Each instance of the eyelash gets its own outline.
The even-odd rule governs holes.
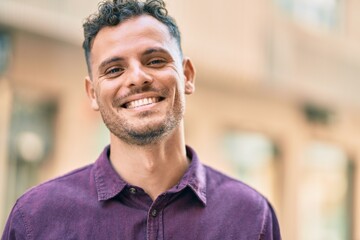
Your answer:
[[[149,65],[155,65],[164,64],[166,61],[163,59],[155,59],[151,60],[148,64]]]
[[[106,70],[106,75],[117,74],[121,72],[122,70],[122,69],[118,67],[113,67],[115,68],[112,68],[107,71]]]

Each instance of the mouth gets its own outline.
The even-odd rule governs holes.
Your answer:
[[[121,107],[127,109],[133,109],[149,105],[157,103],[165,99],[162,97],[146,97],[148,98],[144,98],[138,99],[124,103]]]

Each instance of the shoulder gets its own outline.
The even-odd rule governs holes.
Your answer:
[[[274,236],[274,239],[281,239],[280,234],[279,226],[276,215],[269,201],[264,196],[254,189],[241,181],[230,177],[222,173],[207,166],[205,166],[207,175],[206,180],[208,207],[213,210],[218,211],[217,217],[226,216],[224,220],[230,219],[234,222],[241,221],[243,227],[244,227],[243,231],[252,233],[261,239],[268,239],[269,236]]]
[[[257,191],[253,188],[241,181],[237,179],[231,177],[208,166],[205,166],[206,171],[207,189],[207,190],[212,191],[216,191],[224,194],[233,196],[240,195],[243,197],[245,196],[249,198],[258,198],[263,199],[264,197]]]
[[[16,205],[20,209],[24,207],[30,206],[34,209],[34,206],[40,206],[44,207],[47,205],[52,205],[53,203],[60,202],[66,199],[72,198],[89,190],[89,185],[91,181],[91,173],[93,164],[74,170],[66,174],[56,178],[50,180],[36,186],[30,189],[26,192],[17,200]]]
[[[253,188],[241,181],[233,178],[214,169],[205,165],[206,173],[206,186],[207,198],[209,205],[213,204],[222,205],[222,209],[231,211],[235,209],[247,212],[256,212],[258,213],[263,212],[265,215],[265,212],[269,212],[271,207],[269,202],[263,195]]]
[[[39,226],[44,227],[49,226],[60,216],[69,212],[75,212],[79,202],[85,202],[81,199],[88,199],[90,195],[92,195],[95,190],[91,190],[90,185],[92,181],[91,173],[93,164],[85,167],[72,171],[66,174],[43,183],[30,189],[18,198],[9,216],[3,235],[3,239],[34,239],[36,235],[35,230]]]

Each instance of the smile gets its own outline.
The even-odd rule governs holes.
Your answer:
[[[128,109],[132,109],[156,103],[162,100],[160,97],[148,97],[150,98],[145,98],[139,99],[125,103],[123,106],[123,107]]]

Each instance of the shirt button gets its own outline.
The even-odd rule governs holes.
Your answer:
[[[154,217],[158,216],[157,215],[157,211],[158,210],[154,209],[151,211],[151,215]]]
[[[135,194],[136,193],[136,189],[132,187],[128,189],[130,190],[129,191],[131,194]]]

